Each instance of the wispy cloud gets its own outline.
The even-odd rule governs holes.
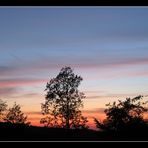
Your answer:
[[[108,97],[133,97],[134,95],[135,97],[137,96],[140,95],[140,94],[137,93],[125,93],[125,94],[122,94],[121,93],[119,94],[118,92],[117,94],[106,94],[106,96],[108,96]],[[141,94],[141,95],[143,95]]]
[[[17,72],[17,68],[13,66],[9,65],[10,66],[0,66],[0,76],[3,76],[12,74],[13,72]]]
[[[29,112],[25,112],[25,114],[30,115],[42,115],[41,110],[40,112],[38,111],[33,111]]]
[[[11,95],[16,93],[17,91],[17,89],[13,87],[14,88],[10,87],[5,87],[7,88],[0,87],[0,96],[7,95]]]
[[[86,96],[85,100],[86,99],[100,99],[105,97],[107,96]]]
[[[101,93],[105,93],[107,91],[102,90],[92,91],[86,90],[88,91],[83,91],[84,93],[91,94]]]
[[[140,95],[140,94],[136,93],[122,93],[124,94],[120,93],[106,93],[106,94],[98,96],[96,95],[97,96],[94,95],[86,96],[85,100],[86,99],[98,99],[111,98],[115,98],[115,97],[120,99],[120,97],[122,97],[127,98],[125,97],[129,98],[127,97],[132,97]],[[142,94],[141,95],[145,95],[143,94]]]
[[[98,56],[96,55],[92,57],[94,58],[80,57],[59,57],[55,57],[49,58],[46,56],[39,59],[35,59],[30,61],[24,61],[24,63],[17,63],[13,61],[13,66],[10,64],[6,66],[0,66],[0,76],[7,76],[19,74],[29,74],[40,72],[45,70],[48,71],[62,68],[64,66],[71,66],[72,68],[85,69],[90,69],[94,68],[101,69],[107,68],[109,69],[123,67],[127,66],[125,67],[136,65],[144,65],[148,64],[148,58],[146,57],[139,57],[119,58],[114,58],[114,59],[110,57],[107,58],[101,57],[98,59]],[[67,65],[67,61],[69,61],[68,63]]]
[[[47,82],[47,80],[41,79],[35,79],[31,78],[33,79],[29,79],[23,78],[25,79],[21,78],[22,79],[18,78],[19,79],[15,78],[17,79],[0,79],[0,86],[5,87],[13,87],[20,86],[33,85],[42,83]]]
[[[12,96],[11,97],[12,99],[23,98],[27,98],[25,99],[29,98],[27,99],[38,98],[40,97],[44,94],[36,93],[28,93],[30,92],[23,94],[24,93],[19,93],[15,94]]]
[[[83,113],[99,113],[97,114],[101,113],[104,113],[105,108],[94,108],[90,110],[83,110]]]
[[[116,59],[109,58],[108,60],[106,59],[102,59],[102,58],[99,60],[95,59],[91,61],[88,62],[90,63],[81,63],[80,61],[80,67],[83,68],[107,68],[111,69],[112,68],[116,68],[126,66],[139,65],[148,64],[148,58],[125,58],[127,59],[123,58],[125,59],[121,58],[117,58],[116,56]]]

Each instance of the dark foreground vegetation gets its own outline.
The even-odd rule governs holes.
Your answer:
[[[94,122],[96,125],[96,129],[99,129],[99,131],[92,130],[87,126],[88,119],[82,115],[80,108],[83,107],[83,103],[82,99],[86,97],[83,92],[79,92],[78,87],[82,81],[82,77],[74,74],[72,69],[70,67],[66,67],[61,69],[60,73],[56,77],[52,79],[47,83],[45,91],[47,92],[45,98],[45,103],[42,103],[41,107],[43,116],[39,122],[45,126],[43,127],[38,127],[32,126],[30,122],[27,121],[27,117],[22,111],[20,105],[15,103],[11,108],[7,108],[7,103],[1,100],[0,101],[0,141],[64,141],[148,141],[148,119],[144,118],[144,114],[147,114],[148,110],[147,105],[148,101],[143,99],[143,96],[140,95],[136,97],[132,98],[127,98],[124,100],[119,100],[116,102],[110,103],[106,105],[107,107],[104,111],[107,117],[101,123],[99,119],[94,117]]]
[[[96,131],[88,129],[69,129],[57,128],[53,128],[39,127],[22,125],[18,124],[6,123],[0,123],[0,130],[1,132],[0,137],[0,141],[115,141],[113,140],[118,141],[147,141],[148,139],[148,134],[147,136],[148,130],[148,128],[136,130],[137,129],[129,129],[116,132],[114,131]]]

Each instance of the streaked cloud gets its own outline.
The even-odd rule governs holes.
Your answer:
[[[62,67],[66,66],[70,66],[75,69],[88,70],[94,69],[98,69],[98,77],[110,78],[119,77],[131,77],[148,76],[148,71],[144,70],[145,71],[137,71],[135,72],[127,71],[127,73],[119,73],[120,71],[116,73],[112,73],[113,69],[124,68],[134,66],[147,65],[148,63],[148,58],[144,57],[139,58],[135,57],[129,58],[118,58],[116,57],[115,59],[109,58],[108,60],[103,58],[103,57],[98,59],[95,55],[92,59],[88,60],[89,59],[83,57],[77,58],[75,58],[71,57],[65,58],[63,57],[54,59],[54,58],[51,59],[47,57],[42,57],[39,59],[35,59],[29,62],[30,61],[25,62],[21,64],[18,64],[18,62],[10,62],[14,64],[13,65],[12,67],[9,63],[9,66],[0,66],[0,77],[7,77],[9,78],[11,76],[17,77],[15,76],[18,75],[22,77],[26,75],[35,75],[36,73],[40,76],[45,75],[43,74],[49,75],[47,74],[51,72],[49,71],[57,71],[59,68],[59,71]],[[36,83],[34,82],[38,80],[31,80],[30,78],[30,83]],[[19,80],[16,80],[16,83],[19,83]],[[67,65],[67,60],[69,61],[68,64]],[[7,80],[10,81],[12,80]]]
[[[11,87],[22,86],[26,86],[31,85],[32,86],[36,84],[40,84],[41,82],[41,84],[47,82],[47,80],[41,79],[35,79],[31,78],[33,79],[29,79],[23,78],[25,79],[21,78],[23,79],[17,78],[19,79],[15,78],[17,79],[0,79],[0,86],[5,87]]]
[[[28,99],[37,98],[42,96],[42,94],[38,93],[31,93],[27,92],[25,93],[21,93],[15,94],[12,96],[10,97],[13,99],[18,99],[16,98],[20,99],[18,98],[24,98]]]
[[[93,113],[91,114],[96,113],[104,113],[105,108],[94,108],[90,110],[82,110],[84,114],[85,113]]]
[[[30,115],[42,115],[42,113],[38,111],[31,111],[29,112],[25,112],[25,114]]]
[[[141,94],[135,93],[125,93],[121,94],[120,92],[120,94],[118,93],[114,94],[116,93],[106,93],[103,95],[97,96],[91,95],[93,96],[89,95],[91,96],[86,96],[85,100],[86,99],[93,99],[91,100],[96,99],[94,100],[98,99],[98,100],[102,99],[106,98],[104,99],[109,98],[116,98],[114,97],[118,98],[123,97],[121,98],[126,97],[124,98],[128,97],[126,98],[131,97],[132,97],[140,95]],[[144,95],[144,94],[143,93],[143,95]]]
[[[86,96],[85,100],[86,99],[101,99],[107,96]]]
[[[14,87],[15,88],[11,87],[8,87],[4,88],[2,87],[4,86],[0,87],[0,96],[6,95],[10,95],[14,94],[18,92],[16,88]]]

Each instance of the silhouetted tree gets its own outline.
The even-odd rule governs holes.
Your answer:
[[[22,113],[20,105],[19,105],[15,103],[14,104],[12,108],[9,108],[8,113],[7,112],[5,119],[4,117],[4,121],[12,123],[21,124],[29,125],[30,123],[31,122],[27,122],[27,116],[23,114],[25,113]]]
[[[0,121],[2,121],[4,113],[4,111],[8,110],[7,109],[7,105],[6,102],[5,102],[0,99]]]
[[[126,129],[131,129],[136,128],[134,129],[146,127],[147,125],[146,119],[145,121],[142,114],[148,111],[148,109],[145,107],[143,106],[148,102],[141,102],[143,96],[140,95],[136,97],[132,99],[130,98],[126,98],[126,100],[124,101],[119,100],[118,105],[115,101],[113,104],[107,104],[108,108],[108,109],[105,110],[105,113],[107,117],[103,122],[104,123],[99,122],[96,118],[94,120],[96,124],[96,127],[105,130],[111,130],[120,131]]]
[[[69,67],[64,67],[56,77],[52,79],[47,83],[45,91],[47,91],[47,93],[45,99],[45,103],[41,105],[43,115],[46,115],[46,117],[41,119],[40,123],[45,125],[46,126],[70,128],[87,128],[86,124],[87,120],[87,118],[82,116],[80,109],[80,107],[83,107],[83,104],[82,99],[85,98],[84,93],[80,92],[79,93],[78,86],[79,86],[81,81],[82,81],[82,77],[74,74],[72,69]]]

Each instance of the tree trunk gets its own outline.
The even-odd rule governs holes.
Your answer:
[[[66,116],[66,128],[69,129],[70,128],[69,119],[69,103],[67,99],[67,104],[66,111],[67,115]]]
[[[69,129],[70,128],[69,119],[69,97],[68,96],[65,98],[67,98],[66,107],[66,128]],[[66,89],[66,95],[69,95],[68,94],[69,90],[69,86],[67,84]]]
[[[70,127],[69,122],[69,118],[67,118],[66,121],[66,128],[69,129]]]

